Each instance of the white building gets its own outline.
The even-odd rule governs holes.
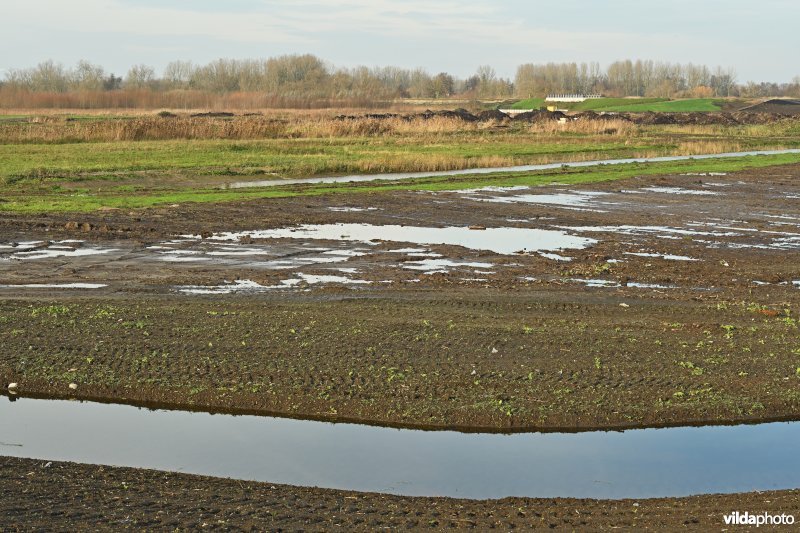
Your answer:
[[[582,102],[589,99],[595,99],[602,98],[602,95],[598,94],[548,94],[545,99],[545,101],[552,102]]]

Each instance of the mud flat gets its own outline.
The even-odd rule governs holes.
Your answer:
[[[498,500],[477,500],[396,496],[261,483],[137,469],[0,457],[0,513],[4,518],[4,527],[12,529],[49,529],[55,522],[66,527],[112,529],[238,528],[252,530],[319,530],[337,528],[360,531],[382,528],[453,529],[566,529],[655,529],[721,530],[725,528],[724,516],[736,510],[760,513],[800,515],[800,492],[794,490],[728,495],[713,495],[671,499],[604,500],[547,498],[509,498]]]
[[[11,215],[0,218],[0,384],[17,383],[18,395],[115,401],[390,425],[469,430],[611,429],[797,419],[800,413],[799,312],[800,300],[800,166],[783,166],[726,174],[652,176],[582,186],[488,187],[469,191],[354,194],[107,212],[74,219],[74,215]],[[75,515],[75,498],[114,483],[143,486],[129,493],[131,525],[196,524],[197,516],[221,516],[234,522],[265,517],[255,502],[269,492],[274,527],[326,524],[448,525],[451,521],[530,525],[533,517],[543,525],[660,525],[663,517],[709,526],[720,524],[720,511],[797,508],[796,492],[616,503],[581,500],[503,500],[489,503],[405,498],[243,483],[150,472],[5,459],[3,494],[28,489],[4,501],[9,514],[42,521],[31,494],[54,494],[54,511],[72,519],[123,516],[114,490],[84,500],[94,508]],[[148,502],[161,502],[187,488],[204,490],[215,503],[199,515],[147,514]],[[189,496],[178,496],[164,508],[179,511]],[[378,514],[353,523],[366,508]],[[246,518],[232,516],[237,503]]]

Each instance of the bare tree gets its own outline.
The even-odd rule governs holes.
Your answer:
[[[155,72],[153,68],[147,65],[139,64],[130,68],[124,80],[124,86],[127,88],[134,88],[139,89],[151,87],[155,79]]]

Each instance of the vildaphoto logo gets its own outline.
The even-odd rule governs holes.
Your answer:
[[[786,514],[772,515],[767,513],[757,514],[752,514],[748,512],[741,513],[737,511],[724,516],[724,521],[726,525],[754,525],[757,527],[764,525],[793,525],[795,522],[795,516]]]

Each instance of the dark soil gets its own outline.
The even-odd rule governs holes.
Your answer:
[[[366,118],[379,120],[399,118],[405,120],[421,119],[426,120],[439,117],[460,119],[467,122],[510,120],[518,122],[539,123],[553,122],[563,118],[588,121],[622,120],[642,125],[749,125],[768,124],[784,120],[800,114],[795,108],[800,109],[800,105],[787,105],[780,101],[772,101],[735,111],[709,112],[686,112],[676,113],[654,112],[627,112],[599,113],[589,111],[567,114],[558,111],[536,110],[510,116],[498,110],[483,111],[475,115],[463,109],[435,111],[427,110],[423,112],[410,114],[384,113],[360,115],[340,115],[334,118],[338,120],[352,120]]]
[[[4,531],[63,530],[121,530],[232,529],[281,531],[322,530],[362,531],[384,529],[512,529],[667,530],[725,530],[724,516],[734,511],[740,512],[800,515],[800,491],[784,491],[731,495],[714,495],[683,498],[608,501],[598,500],[510,498],[499,500],[477,501],[440,498],[404,497],[259,483],[153,471],[0,457],[0,525]]]
[[[743,110],[752,113],[771,113],[775,114],[796,116],[800,115],[800,100],[777,99],[773,99],[748,107]]]
[[[76,238],[122,250],[116,256],[59,261],[0,262],[3,283],[102,281],[110,288],[88,293],[3,289],[0,301],[0,381],[20,383],[19,393],[144,402],[407,425],[490,429],[623,427],[796,418],[800,413],[798,318],[800,255],[796,248],[776,248],[773,243],[799,233],[797,218],[798,166],[788,166],[721,176],[655,177],[583,186],[585,190],[604,192],[602,209],[573,209],[547,205],[477,202],[459,193],[399,193],[335,197],[336,205],[375,207],[375,211],[335,212],[328,209],[332,198],[276,200],[105,213],[71,221],[65,216],[5,217],[0,224],[9,239]],[[590,234],[601,241],[587,249],[564,251],[573,261],[557,262],[534,253],[505,256],[442,245],[428,247],[450,259],[493,263],[491,271],[476,281],[473,271],[428,274],[402,268],[407,259],[391,251],[401,243],[373,243],[369,254],[338,264],[358,269],[369,288],[330,286],[247,295],[192,296],[175,293],[175,285],[219,284],[232,279],[249,279],[271,286],[290,274],[245,263],[214,262],[187,266],[143,259],[144,249],[173,235],[327,222],[546,228],[592,226],[668,226],[701,234],[630,234],[610,228]],[[640,192],[653,185],[723,193],[710,196]],[[592,289],[572,279],[600,279],[617,287]],[[678,261],[629,253],[676,254],[699,260]],[[327,266],[301,267],[304,273],[331,274]],[[675,288],[635,288],[634,282]]]
[[[17,393],[237,412],[251,412],[400,425],[492,430],[611,428],[792,419],[800,417],[800,290],[791,282],[800,280],[800,251],[792,244],[800,231],[800,166],[785,166],[721,176],[672,176],[641,178],[568,188],[607,194],[596,199],[605,203],[580,207],[477,201],[458,192],[369,194],[181,206],[88,215],[4,216],[0,219],[0,242],[76,239],[118,250],[107,256],[35,261],[12,260],[14,249],[0,248],[0,284],[103,281],[110,287],[92,292],[3,288],[0,299],[0,387],[18,381]],[[513,499],[486,501],[402,497],[272,485],[140,470],[0,458],[0,528],[6,530],[227,528],[289,530],[413,528],[723,529],[723,515],[737,511],[799,514],[798,491],[633,501]],[[433,275],[402,268],[409,259],[391,251],[403,243],[373,242],[370,253],[341,262],[374,283],[364,288],[318,286],[258,294],[193,296],[176,293],[175,286],[249,279],[270,285],[299,270],[273,271],[250,261],[183,264],[149,260],[147,248],[180,235],[334,222],[536,228],[606,227],[588,234],[600,242],[586,249],[561,251],[573,261],[558,262],[530,252],[505,256],[441,244],[425,247],[449,259],[493,263],[481,281],[468,269]],[[646,192],[652,186],[721,192],[715,196]],[[666,226],[690,233],[629,232],[618,227]],[[699,261],[678,261],[630,253],[681,254]],[[591,289],[573,279],[599,279],[616,286]],[[563,194],[565,187],[550,186],[526,192]],[[305,273],[331,273],[323,266],[301,267]],[[331,211],[330,206],[375,209],[356,212]],[[676,287],[636,289],[635,282]],[[476,193],[484,199],[515,192]],[[297,246],[287,239],[269,246]],[[265,245],[255,238],[242,245]]]

